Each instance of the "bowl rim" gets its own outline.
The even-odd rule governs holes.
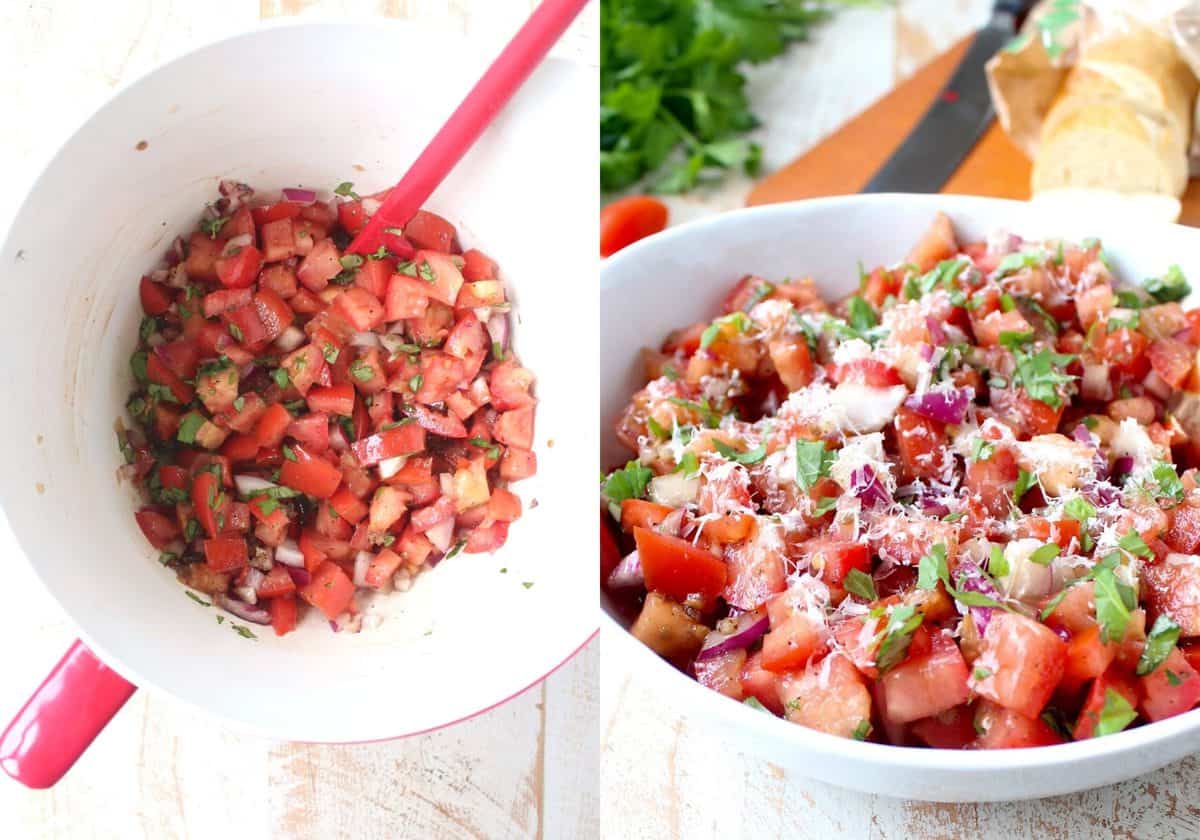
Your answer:
[[[741,731],[766,742],[784,740],[811,758],[836,757],[880,768],[917,772],[980,772],[1058,768],[1063,769],[1101,759],[1114,759],[1200,730],[1200,706],[1176,716],[1102,737],[1048,746],[982,750],[961,750],[890,745],[844,738],[796,725],[736,702],[703,686],[679,669],[671,666],[638,641],[602,605],[602,637],[606,645],[616,644],[621,656],[633,661],[635,673],[665,686],[682,701],[677,705],[687,716],[721,720],[729,730]],[[1050,224],[1052,217],[1045,209],[1026,201],[981,196],[942,194],[878,193],[822,197],[739,208],[690,221],[634,243],[601,262],[600,276],[602,335],[605,292],[614,288],[613,273],[655,251],[696,236],[760,219],[806,211],[813,213],[849,206],[900,206],[955,215],[968,215],[977,207],[1005,208],[1037,224]],[[1200,243],[1200,230],[1177,224],[1137,220],[1124,236],[1133,240],[1139,229],[1154,228],[1176,229]],[[1113,223],[1096,214],[1095,222],[1109,228]],[[1085,220],[1093,217],[1084,210]],[[1089,786],[1086,782],[1071,789]]]
[[[23,185],[22,198],[13,204],[12,216],[0,220],[0,255],[14,248],[14,235],[32,197],[69,144],[120,97],[136,95],[135,90],[166,69],[208,51],[242,41],[249,44],[280,31],[377,30],[383,28],[421,32],[421,36],[459,45],[473,46],[487,57],[498,51],[504,40],[500,37],[471,34],[419,20],[378,17],[337,18],[321,15],[305,18],[277,18],[259,21],[248,27],[220,34],[171,54],[120,83],[49,142],[43,155],[34,157],[30,167],[33,174]],[[78,639],[107,667],[142,692],[176,702],[201,713],[233,731],[255,736],[300,743],[365,744],[401,739],[434,732],[480,716],[503,705],[543,682],[588,646],[599,633],[598,621],[581,639],[567,643],[565,656],[532,669],[546,671],[518,689],[506,688],[499,697],[481,697],[480,708],[449,721],[413,730],[355,739],[314,736],[283,725],[263,725],[229,716],[160,686],[150,673],[129,665],[78,623],[28,552],[16,528],[9,521],[0,502],[0,526],[9,533],[23,563],[30,569],[41,588],[54,602]],[[548,55],[539,67],[591,70],[591,63],[566,55]],[[479,60],[480,67],[486,66],[484,59]]]

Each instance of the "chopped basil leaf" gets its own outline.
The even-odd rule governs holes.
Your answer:
[[[1064,504],[1063,509],[1064,514],[1078,521],[1082,524],[1086,524],[1089,520],[1095,516],[1096,510],[1094,506],[1081,496],[1074,496]]]
[[[866,300],[859,296],[852,296],[847,303],[847,308],[850,326],[860,334],[878,325],[878,319],[874,310]]]
[[[752,325],[744,313],[739,311],[715,320],[703,331],[700,341],[700,349],[706,349],[720,338],[726,327],[732,327],[737,333],[744,334],[750,330]]]
[[[998,545],[991,545],[989,553],[988,568],[988,572],[995,577],[1004,577],[1008,575],[1010,571],[1009,565],[1002,548]]]
[[[233,323],[228,324],[228,330],[231,336],[240,343],[244,341],[244,335],[239,327]]]
[[[1156,462],[1152,468],[1152,476],[1158,486],[1158,495],[1174,502],[1179,502],[1183,500],[1185,492],[1180,478],[1173,465],[1165,462]]]
[[[130,362],[131,369],[134,376],[137,381],[144,384],[148,381],[147,374],[147,364],[148,358],[146,352],[139,351],[134,353],[131,357]]]
[[[361,382],[366,382],[371,380],[375,375],[374,368],[362,360],[358,359],[353,362],[350,366],[349,371],[354,378]]]
[[[283,368],[277,368],[272,373],[272,377],[275,383],[279,388],[284,389],[290,385],[290,379],[287,371]]]
[[[743,465],[752,465],[760,462],[766,457],[766,443],[761,443],[755,449],[745,452],[740,452],[722,441],[714,438],[713,443],[718,452],[727,459]]]
[[[474,437],[469,440],[469,444],[485,450],[489,458],[495,458],[499,457],[500,451],[500,447],[481,437]]]
[[[1172,670],[1167,669],[1165,673],[1169,684],[1172,687],[1177,687],[1182,684],[1182,678]]]
[[[872,726],[869,720],[863,719],[858,724],[852,734],[853,740],[865,741],[872,731]]]
[[[926,590],[931,590],[935,589],[939,581],[949,581],[949,575],[947,554],[945,545],[940,543],[931,547],[929,554],[922,556],[919,561],[917,587]]]
[[[942,521],[948,523],[954,523],[959,521],[965,517],[965,513],[961,512],[953,512],[947,514],[942,517]]]
[[[1094,598],[1097,619],[1101,628],[1101,637],[1103,642],[1114,642],[1122,640],[1130,618],[1134,600],[1132,591],[1117,579],[1112,569],[1101,566],[1093,570]]]
[[[976,682],[980,682],[985,680],[992,676],[992,672],[990,669],[983,667],[976,667],[973,671],[973,676]]]
[[[1013,381],[1022,385],[1029,396],[1053,408],[1057,408],[1062,405],[1063,399],[1059,392],[1059,387],[1074,382],[1076,377],[1062,372],[1076,357],[1069,354],[1056,353],[1046,347],[1034,354],[1030,355],[1019,349],[1013,351],[1016,365]]]
[[[185,590],[185,595],[195,602],[205,607],[209,607],[212,606],[211,602],[204,600],[191,591],[189,590]]]
[[[1105,695],[1105,702],[1094,729],[1092,737],[1100,737],[1118,732],[1126,728],[1137,716],[1136,711],[1124,696],[1111,688],[1107,688]]]
[[[293,449],[285,444],[281,449],[283,455],[287,460],[295,462],[299,461]]]
[[[892,611],[886,624],[876,658],[877,671],[882,675],[903,661],[911,642],[913,633],[923,623],[923,615],[910,605],[899,605]]]
[[[813,441],[797,440],[795,444],[796,464],[796,481],[802,490],[807,491],[821,478],[829,475],[830,468],[836,459],[838,453],[827,450],[823,441]]]
[[[835,508],[837,503],[837,497],[828,496],[821,498],[815,506],[812,515],[819,518]]]
[[[1180,301],[1188,296],[1191,292],[1191,288],[1182,271],[1178,265],[1171,265],[1164,276],[1157,278],[1148,278],[1143,284],[1147,292],[1160,303]]]
[[[697,474],[699,470],[699,461],[697,455],[693,452],[689,451],[684,453],[680,459],[675,471],[683,474],[685,478],[689,478]]]
[[[877,592],[871,576],[856,568],[852,568],[843,579],[842,586],[848,592],[868,602],[877,600]]]
[[[239,396],[234,399],[232,404],[234,409],[239,412],[243,411],[245,404],[245,396]]]
[[[1060,555],[1060,547],[1054,543],[1048,543],[1035,550],[1030,554],[1028,559],[1035,564],[1042,566],[1049,566],[1052,561]]]
[[[380,247],[374,252],[368,255],[368,259],[375,261],[383,260],[391,256],[385,245],[380,245]]]
[[[644,498],[651,479],[653,478],[653,472],[636,460],[630,460],[623,468],[616,470],[609,474],[604,484],[603,493],[610,502],[618,504],[627,499],[637,499]]]
[[[341,182],[334,190],[334,194],[351,198],[358,201],[361,197],[353,191],[353,182]]]
[[[467,541],[464,539],[460,539],[448,550],[443,559],[448,559],[452,558],[462,551],[465,546]],[[528,586],[532,586],[531,582]]]
[[[648,415],[646,419],[647,430],[658,440],[663,440],[667,439],[671,436],[668,431],[651,416]]]
[[[1021,346],[1030,343],[1034,340],[1034,333],[1031,331],[1024,331],[1020,332],[1012,331],[1001,331],[998,337],[998,341],[1000,345],[1009,349],[1014,350]]]
[[[200,226],[201,230],[209,234],[211,239],[215,239],[222,228],[230,219],[218,217],[211,219],[206,219],[200,222]]]
[[[360,255],[351,253],[340,257],[339,262],[344,270],[353,270],[358,268],[363,265],[365,259]]]
[[[1118,546],[1129,553],[1143,558],[1150,559],[1154,557],[1154,553],[1147,545],[1137,531],[1132,529],[1119,539]]]
[[[423,260],[418,267],[418,274],[420,278],[426,282],[431,283],[435,282],[437,276],[429,262]]]
[[[699,413],[703,421],[708,428],[718,428],[722,415],[713,409],[706,398],[699,403],[676,397],[669,397],[667,402]]]
[[[773,716],[771,712],[754,696],[751,696],[746,698],[742,701],[744,705],[756,710]]]
[[[423,376],[419,373],[410,378],[408,385],[410,389],[414,394],[419,391],[423,383]]]
[[[1036,477],[1031,473],[1023,469],[1019,469],[1018,476],[1012,492],[1012,497],[1013,503],[1019,505],[1024,496],[1037,482]]]
[[[982,437],[976,437],[972,447],[972,459],[976,461],[985,461],[990,459],[995,449],[995,444],[986,440]]]
[[[195,443],[195,437],[200,428],[205,424],[206,420],[202,415],[196,412],[190,412],[181,419],[177,434],[177,440],[183,443],[190,444]]]
[[[1041,253],[1012,253],[1005,256],[997,266],[993,275],[997,279],[1016,272],[1028,267],[1035,267],[1043,263],[1044,257]]]
[[[255,640],[258,638],[248,627],[231,622],[231,626],[234,631],[243,638]]]
[[[1145,645],[1136,667],[1136,674],[1142,677],[1153,672],[1163,663],[1175,647],[1182,629],[1168,616],[1160,613],[1147,637]]]
[[[742,309],[742,311],[747,312],[775,291],[776,286],[766,281],[762,281],[757,287]]]

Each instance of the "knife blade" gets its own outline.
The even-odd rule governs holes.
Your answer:
[[[987,61],[1016,35],[1020,21],[1033,3],[1016,0],[1001,0],[995,4],[991,18],[979,32],[948,82],[914,129],[891,156],[862,189],[866,193],[893,192],[937,192],[950,178],[994,118],[984,67]]]

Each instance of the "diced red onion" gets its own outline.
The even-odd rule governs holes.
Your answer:
[[[934,348],[931,344],[921,343],[919,347],[919,353],[923,361],[930,362],[932,359],[934,352]]]
[[[1143,381],[1143,385],[1146,391],[1160,400],[1166,401],[1172,394],[1174,390],[1170,384],[1161,378],[1155,371],[1151,370],[1146,376]]]
[[[297,544],[293,539],[285,539],[275,550],[275,561],[283,565],[298,568],[304,568],[304,557]]]
[[[232,211],[237,209],[254,195],[254,190],[246,184],[229,179],[224,179],[219,183],[218,188],[221,195],[227,199],[226,208],[222,208],[222,212]]]
[[[930,497],[926,497],[921,500],[922,511],[925,516],[941,518],[949,514],[950,510],[945,504],[937,501]]]
[[[1003,600],[1000,594],[989,578],[985,576],[979,566],[969,561],[961,561],[957,567],[958,589],[976,592],[987,596],[997,601]],[[981,636],[985,631],[995,608],[972,606],[968,608],[977,629]]]
[[[1109,377],[1109,364],[1100,362],[1084,362],[1080,386],[1081,395],[1086,399],[1098,401],[1108,401],[1112,395],[1111,385]]]
[[[281,350],[285,352],[290,352],[296,349],[303,344],[306,339],[304,332],[299,328],[290,324],[276,340],[275,345]]]
[[[886,506],[892,503],[891,495],[878,479],[873,469],[868,465],[863,465],[853,470],[850,479],[850,489],[867,507]]]
[[[264,608],[252,605],[229,597],[223,593],[214,597],[214,601],[220,608],[249,622],[262,625],[269,625],[271,621],[269,612]]]
[[[351,338],[350,342],[354,347],[367,348],[376,347],[380,346],[380,341],[379,336],[375,333],[368,330],[363,332],[356,332]]]
[[[284,199],[290,203],[309,205],[316,201],[317,195],[315,191],[306,189],[290,188],[284,188],[282,192]]]
[[[341,628],[337,621],[330,619],[328,622],[332,632],[337,633],[341,632]]]
[[[946,343],[946,335],[940,322],[932,316],[926,316],[925,321],[927,329],[935,345],[942,345]]]
[[[1186,343],[1190,343],[1193,335],[1193,330],[1190,326],[1174,333],[1172,337],[1176,340]]]
[[[155,283],[164,284],[170,275],[170,270],[163,268],[165,269],[157,269],[153,271],[148,275],[148,279]]]
[[[480,405],[487,404],[490,400],[490,392],[487,380],[481,376],[474,379],[470,386],[469,393],[472,401]]]
[[[225,244],[222,250],[222,257],[232,256],[242,249],[247,247],[253,244],[254,239],[253,235],[246,233],[230,238]]]
[[[1125,455],[1118,458],[1114,461],[1111,472],[1111,476],[1115,478],[1126,475],[1132,471],[1134,463],[1132,456]]]
[[[367,216],[373,216],[380,208],[383,204],[378,199],[367,197],[362,199],[361,200],[361,205],[364,212]]]
[[[241,601],[252,605],[257,604],[258,601],[257,590],[265,578],[264,572],[252,567],[247,570],[244,581],[234,588],[234,592]]]
[[[1085,424],[1081,423],[1074,428],[1072,435],[1073,439],[1083,444],[1094,447],[1095,443],[1092,434]]]
[[[171,269],[167,279],[166,284],[171,287],[177,289],[183,289],[187,287],[189,283],[189,278],[184,264],[181,263],[176,265]]]
[[[403,335],[397,333],[389,332],[382,334],[378,334],[378,339],[383,348],[390,354],[394,354],[399,352],[401,346],[407,343]],[[396,322],[403,331],[404,321]]]
[[[738,616],[735,620],[735,629],[727,635],[714,629],[709,632],[697,657],[698,662],[711,659],[732,651],[747,648],[765,634],[769,628],[769,621],[764,611],[759,610]]]
[[[973,395],[969,388],[951,390],[932,390],[918,395],[914,394],[905,401],[905,406],[917,413],[934,421],[950,424],[961,424],[965,418],[968,406]]]
[[[659,526],[659,532],[671,536],[681,536],[682,532],[685,509],[677,508],[665,517]]]
[[[1089,496],[1102,507],[1110,505],[1117,501],[1120,497],[1119,491],[1108,482],[1098,481],[1085,488],[1085,495]]]
[[[182,539],[176,539],[169,542],[163,550],[164,552],[168,552],[178,556],[182,555],[186,547]]]
[[[640,587],[644,585],[644,576],[638,552],[634,550],[624,557],[612,571],[607,580],[608,587],[615,589]]]
[[[249,475],[234,475],[234,482],[239,493],[244,496],[259,492],[276,488],[278,485],[260,477]]]
[[[451,517],[428,529],[425,533],[426,538],[441,552],[447,551],[452,542],[455,520]]]
[[[330,447],[333,451],[340,453],[349,450],[349,444],[339,424],[332,425],[329,433]]]
[[[374,557],[374,555],[366,551],[359,551],[356,555],[353,570],[352,579],[356,587],[364,587],[367,585],[366,580],[366,574]]]
[[[239,368],[239,375],[242,380],[249,378],[253,374],[257,367],[257,363],[253,360],[252,360]]]
[[[508,318],[506,313],[493,313],[488,319],[486,323],[486,327],[493,343],[498,344],[502,351],[508,348],[509,326]]]
[[[298,587],[302,587],[308,585],[311,581],[312,577],[310,572],[302,566],[298,567],[288,566],[283,566],[291,577],[294,583]]]

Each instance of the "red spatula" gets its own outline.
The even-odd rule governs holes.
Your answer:
[[[385,228],[403,228],[492,121],[497,114],[537,66],[589,0],[543,0],[527,21],[490,66],[390,193],[379,209],[350,245],[349,251],[361,254],[373,253],[379,248]]]

